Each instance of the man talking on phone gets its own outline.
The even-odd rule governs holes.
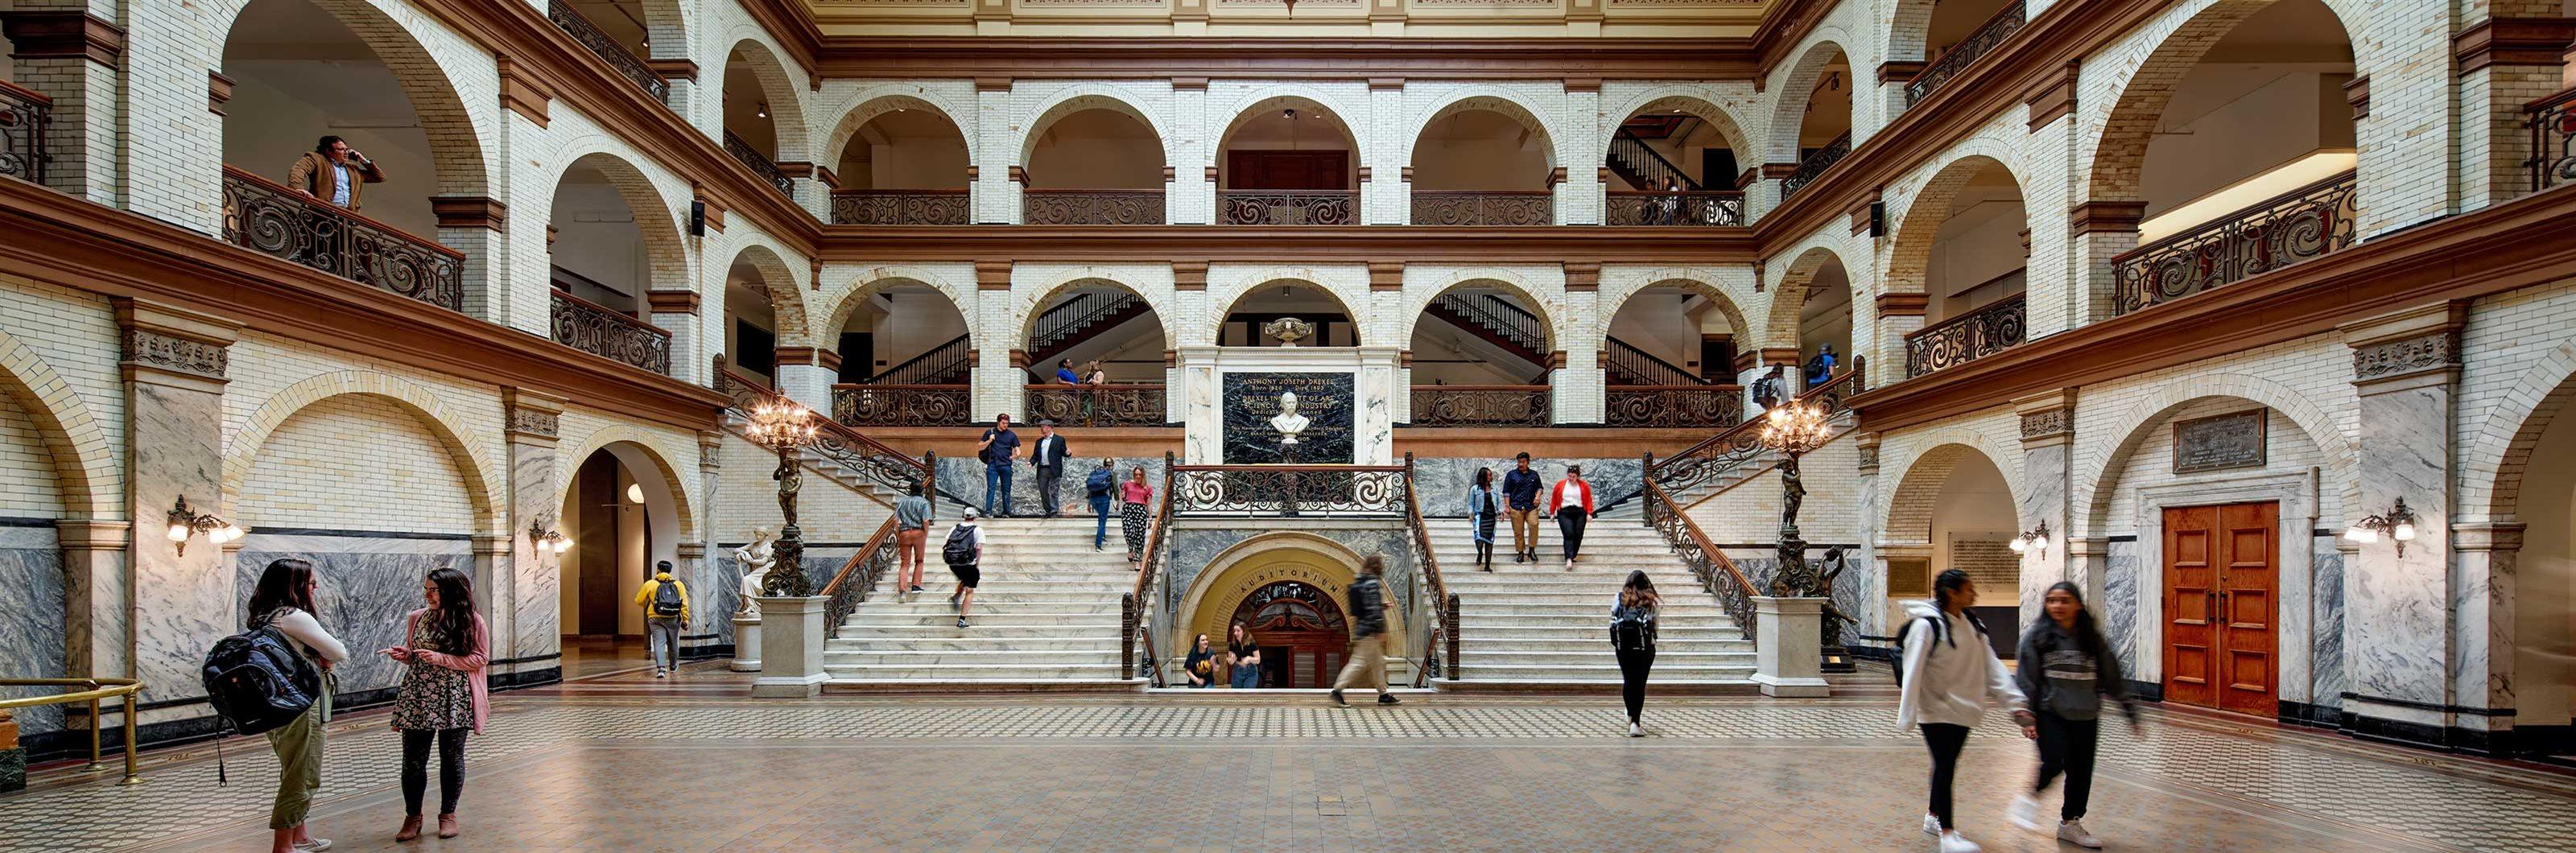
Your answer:
[[[327,135],[320,138],[314,151],[299,158],[290,171],[288,185],[314,198],[326,201],[335,206],[354,211],[360,208],[361,187],[365,184],[378,183],[386,180],[382,170],[362,153],[353,149],[339,136]]]

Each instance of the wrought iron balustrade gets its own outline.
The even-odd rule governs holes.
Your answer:
[[[228,165],[223,170],[223,236],[227,242],[449,310],[462,310],[463,254],[304,193]]]
[[[935,483],[936,454],[926,452],[919,458],[908,456],[862,434],[837,421],[817,418],[812,421],[818,429],[816,438],[804,449],[840,465],[844,470],[891,489],[902,490],[916,483]],[[784,398],[777,391],[728,367],[720,354],[714,361],[715,390],[729,398],[729,408],[737,416],[746,417],[760,405]],[[962,501],[962,497],[943,491],[943,495]]]
[[[1065,425],[1126,427],[1135,426],[1161,426],[1167,422],[1166,393],[1162,384],[1063,385],[1025,385],[1023,414],[1030,421],[1051,419]]]
[[[1033,324],[1027,351],[1034,357],[1055,355],[1065,348],[1068,341],[1099,324],[1118,321],[1134,312],[1143,301],[1133,293],[1123,290],[1079,292],[1042,312]],[[1052,377],[1053,372],[1040,365],[1039,372]]]
[[[880,580],[897,561],[896,518],[889,516],[861,547],[849,557],[834,576],[818,594],[826,598],[825,624],[827,637],[837,639],[843,626],[858,604],[868,599]]]
[[[667,102],[670,85],[643,60],[591,21],[565,0],[550,0],[548,12],[550,19],[577,42],[609,64],[614,71],[639,87],[655,100]]]
[[[1532,191],[1416,191],[1412,193],[1410,223],[1418,225],[1553,225],[1553,192],[1545,190]]]
[[[1611,426],[1672,428],[1683,427],[1726,428],[1742,422],[1744,405],[1742,389],[1734,385],[1616,385],[1605,388],[1605,423]]]
[[[1905,86],[1906,103],[1909,108],[1962,74],[1982,57],[1990,53],[2022,28],[2026,21],[2023,0],[2013,0],[1997,12],[1972,33],[1954,45],[1919,72]]]
[[[2013,296],[1918,330],[1906,336],[1907,353],[1906,366],[1908,379],[1970,362],[2024,343],[2026,339],[2026,293]]]
[[[1608,191],[1605,198],[1606,223],[1610,225],[1739,226],[1745,224],[1743,194],[1737,191],[1650,191],[1646,192]]]
[[[833,386],[832,417],[837,422],[853,426],[959,426],[971,423],[971,386],[959,384],[922,385],[872,384],[837,384]]]
[[[671,334],[629,314],[558,291],[550,291],[552,339],[573,348],[656,373],[669,374]]]
[[[1504,297],[1490,293],[1465,293],[1453,291],[1436,296],[1432,301],[1433,308],[1480,327],[1500,337],[1513,346],[1544,359],[1549,351],[1547,325],[1541,318]]]
[[[1159,225],[1165,223],[1165,192],[1160,189],[1041,189],[1023,189],[1023,222],[1034,225]]]
[[[1851,135],[1847,130],[1801,160],[1795,171],[1782,181],[1782,194],[1785,199],[1816,179],[1850,153],[1853,144]]]
[[[1605,165],[1635,186],[1651,190],[1662,186],[1668,182],[1682,190],[1697,191],[1705,188],[1637,135],[1623,126],[1617,130],[1605,155]]]
[[[1636,347],[1616,337],[1607,337],[1605,349],[1611,378],[1615,381],[1624,381],[1641,385],[1702,386],[1716,384],[1701,376]]]
[[[1406,511],[1406,469],[1402,466],[1331,465],[1172,465],[1169,512],[1187,515],[1239,515],[1396,516]]]
[[[1412,404],[1410,426],[1421,427],[1507,426],[1548,426],[1552,421],[1552,387],[1544,385],[1469,386],[1453,385],[1414,385],[1411,390]]]
[[[1758,641],[1758,628],[1752,599],[1758,594],[1749,580],[1682,509],[1677,506],[1669,492],[1651,475],[1643,479],[1642,494],[1647,521],[1682,560],[1707,592],[1713,594],[1741,631],[1749,645]]]
[[[1757,417],[1745,419],[1679,453],[1658,459],[1648,459],[1647,475],[1673,492],[1687,492],[1716,480],[1744,464],[1758,461],[1770,453],[1758,440],[1763,420]],[[1826,382],[1802,392],[1795,400],[1804,404],[1818,406],[1833,417],[1849,412],[1848,399],[1866,389],[1866,357],[1855,356],[1849,368],[1832,376]]]
[[[2532,172],[2532,190],[2536,192],[2576,181],[2576,87],[2572,87],[2531,103],[2524,110],[2530,115],[2526,122],[2532,132],[2533,158],[2528,162]]]
[[[0,80],[0,176],[14,177],[38,183],[44,182],[50,158],[46,136],[51,117],[52,101],[48,96]]]
[[[793,197],[794,180],[785,175],[777,164],[730,130],[723,133],[723,148],[730,155],[748,167],[763,180],[771,185],[784,195]]]
[[[1240,225],[1343,225],[1358,224],[1358,197],[1355,192],[1341,191],[1235,190],[1222,190],[1217,193],[1218,223]]]
[[[967,225],[972,220],[969,190],[845,190],[833,192],[831,199],[831,223],[839,225]]]
[[[2193,229],[2139,247],[2114,258],[2113,314],[2124,314],[2219,287],[2348,248],[2353,243],[2357,193],[2354,173],[2347,172],[2243,209]]]
[[[972,366],[971,335],[960,335],[868,378],[866,382],[873,385],[944,385],[957,384],[965,378]]]
[[[1414,624],[1425,626],[1422,651],[1416,658],[1415,687],[1425,687],[1436,674],[1453,680],[1459,677],[1461,604],[1459,598],[1446,590],[1428,528],[1421,511],[1413,453],[1407,452],[1404,464],[1404,505],[1410,552],[1423,579],[1426,595],[1416,598],[1421,617]]]

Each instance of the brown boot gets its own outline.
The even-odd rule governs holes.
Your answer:
[[[461,832],[457,818],[454,814],[441,814],[438,819],[438,837],[444,839],[455,837]]]
[[[406,842],[418,839],[422,833],[423,819],[416,814],[405,818],[400,830],[395,837],[396,842]]]

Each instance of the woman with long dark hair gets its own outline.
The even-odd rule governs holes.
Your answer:
[[[2056,838],[2092,850],[2103,846],[2080,822],[2087,810],[2103,697],[2117,701],[2134,730],[2139,724],[2136,706],[2127,693],[2122,666],[2096,625],[2075,583],[2060,581],[2045,591],[2044,619],[2036,621],[2019,640],[2016,683],[2029,698],[2036,716],[2041,765],[2031,790],[2016,799],[2010,814],[2017,824],[2034,831],[2045,831],[2038,818],[2040,805],[2036,798],[2062,774],[2067,782]]]
[[[1252,689],[1258,687],[1261,673],[1260,646],[1246,623],[1238,622],[1229,627],[1229,652],[1231,660],[1230,689]]]
[[[406,615],[406,644],[382,649],[379,653],[407,667],[398,691],[390,723],[404,741],[401,780],[408,813],[396,841],[416,840],[422,832],[422,801],[426,790],[428,750],[434,737],[439,750],[441,780],[438,837],[451,839],[460,833],[455,811],[464,779],[464,752],[468,731],[480,732],[488,715],[487,661],[489,632],[475,608],[469,577],[452,567],[431,569],[422,583],[425,606]]]
[[[1185,670],[1190,688],[1203,689],[1212,687],[1215,676],[1214,671],[1214,653],[1208,635],[1201,633],[1196,635],[1192,648],[1185,661]]]
[[[1126,544],[1129,562],[1142,561],[1150,526],[1153,490],[1147,483],[1145,468],[1140,465],[1132,468],[1130,479],[1116,490],[1121,509],[1122,533]]]
[[[1941,853],[1976,853],[1983,848],[1955,831],[1952,808],[1952,786],[1958,759],[1971,727],[1983,718],[1987,700],[2008,707],[2026,737],[2036,737],[2035,720],[2027,709],[2024,696],[1995,655],[1983,624],[1967,610],[1977,601],[1977,591],[1967,572],[1950,568],[1935,578],[1933,601],[1907,601],[1908,622],[1899,630],[1901,675],[1898,722],[1901,729],[1919,726],[1932,758],[1927,815],[1922,819],[1925,832],[1938,836]]]
[[[1615,656],[1621,671],[1623,682],[1622,696],[1629,721],[1629,737],[1642,737],[1641,716],[1646,684],[1655,656],[1656,622],[1661,600],[1649,577],[1641,570],[1632,570],[1620,590],[1617,602],[1611,612],[1611,635]]]
[[[315,703],[292,723],[266,733],[281,765],[279,787],[271,810],[272,853],[328,849],[331,841],[312,837],[305,823],[314,793],[318,788],[335,680],[329,670],[349,657],[346,646],[322,628],[314,614],[318,582],[309,561],[278,558],[264,569],[246,608],[249,628],[273,627],[312,660],[322,673]]]
[[[1475,474],[1467,503],[1477,557],[1477,563],[1483,571],[1492,571],[1492,556],[1496,523],[1500,510],[1500,505],[1493,487],[1493,474],[1490,468],[1480,467]]]

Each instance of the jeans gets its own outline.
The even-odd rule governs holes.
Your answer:
[[[2066,784],[2061,820],[2078,820],[2086,815],[2098,741],[2099,720],[2070,720],[2042,710],[2037,716],[2038,740],[2041,762],[2033,793],[2045,790],[2062,772]]]
[[[1621,670],[1623,684],[1622,693],[1624,705],[1632,725],[1640,721],[1648,676],[1655,657],[1654,649],[1619,649],[1613,652]]]
[[[1041,511],[1045,516],[1052,517],[1058,515],[1060,508],[1059,486],[1063,469],[1061,465],[1036,468],[1037,488]]]
[[[1922,723],[1920,728],[1932,758],[1928,812],[1936,818],[1944,830],[1952,829],[1952,785],[1958,759],[1969,732],[1968,727],[1948,724]]]
[[[1111,511],[1112,501],[1108,494],[1089,496],[1090,505],[1097,518],[1097,526],[1095,536],[1095,549],[1105,547],[1106,530]]]
[[[441,816],[454,814],[464,780],[465,746],[469,728],[438,730],[401,730],[403,756],[400,775],[408,816],[420,817],[427,781],[427,759],[433,735],[437,743],[440,759]]]
[[[647,636],[652,660],[656,671],[675,670],[681,635],[682,620],[674,618],[650,617],[648,621]]]
[[[1012,511],[1012,484],[1015,471],[1010,463],[988,464],[986,481],[987,491],[984,513],[988,516],[995,515],[995,498],[999,495],[1000,515],[1010,515]]]
[[[324,722],[328,719],[333,680],[325,676],[321,693],[310,708],[287,726],[269,731],[267,736],[279,759],[281,774],[272,809],[271,829],[290,829],[304,824],[315,792],[319,787],[325,744]]]
[[[1570,561],[1578,556],[1584,532],[1588,519],[1580,507],[1568,507],[1558,511],[1556,515],[1563,541],[1562,547],[1564,558]]]
[[[1248,664],[1242,664],[1235,666],[1231,674],[1230,689],[1252,689],[1258,687],[1260,671],[1259,667]]]

